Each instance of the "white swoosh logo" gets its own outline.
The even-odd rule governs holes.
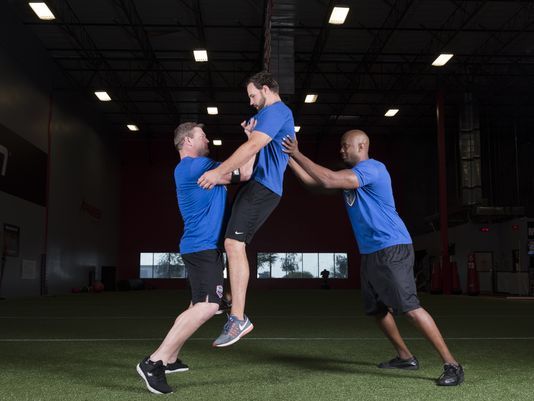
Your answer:
[[[244,325],[239,324],[239,329],[242,330],[244,329],[248,322],[248,318],[243,324]]]
[[[240,235],[244,234],[244,232],[240,232],[236,231],[235,232],[236,235]]]

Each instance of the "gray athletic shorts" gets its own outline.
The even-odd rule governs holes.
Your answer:
[[[361,285],[364,308],[367,315],[381,315],[391,310],[394,315],[402,314],[420,307],[413,271],[414,257],[413,245],[409,244],[402,244],[385,248],[370,254],[361,255]]]

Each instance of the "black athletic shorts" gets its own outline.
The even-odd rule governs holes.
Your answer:
[[[224,267],[222,251],[218,250],[205,250],[205,251],[183,254],[182,257],[187,270],[191,289],[191,298],[192,304],[208,301],[208,302],[220,304],[223,293],[223,273]]]
[[[413,245],[409,244],[402,244],[389,247],[370,254],[361,255],[361,285],[364,308],[367,315],[379,315],[391,310],[394,315],[402,314],[420,307],[413,271],[414,257]]]
[[[254,235],[266,220],[280,202],[280,196],[270,190],[263,185],[254,180],[250,180],[240,189],[234,201],[230,218],[226,228],[225,238],[235,239],[241,242],[250,243]]]

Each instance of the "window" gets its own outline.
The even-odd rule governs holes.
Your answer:
[[[180,253],[152,253],[145,252],[140,254],[140,271],[139,276],[140,278],[169,279],[182,279],[187,277],[187,272],[182,258]],[[223,252],[223,259],[225,266],[227,263],[226,254]],[[227,271],[225,268],[224,273],[224,278],[227,278]]]
[[[257,278],[261,279],[266,278],[321,278],[320,272],[326,269],[330,273],[330,278],[335,278],[344,279],[348,278],[348,262],[346,253],[257,253]]]

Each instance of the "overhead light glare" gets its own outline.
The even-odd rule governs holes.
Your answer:
[[[217,115],[218,113],[218,108],[216,107],[207,107],[207,113],[210,115]]]
[[[38,17],[42,20],[54,20],[55,16],[44,2],[30,2],[29,5]]]
[[[218,139],[214,139],[212,142],[214,146],[221,146],[222,144],[222,140]]]
[[[316,94],[307,94],[305,98],[305,103],[315,103],[318,97],[318,95]]]
[[[433,61],[432,65],[438,67],[444,66],[453,56],[453,54],[441,54]]]
[[[100,101],[111,101],[111,97],[109,95],[106,91],[95,91],[94,93]]]
[[[139,131],[139,129],[137,125],[133,124],[128,124],[127,127],[130,131]]]
[[[329,21],[330,24],[339,25],[344,23],[347,16],[350,8],[345,6],[342,6],[338,7],[334,7],[330,16]]]
[[[386,117],[392,117],[396,115],[399,111],[399,109],[389,109],[385,114]]]
[[[294,130],[296,134],[297,133],[300,131],[301,127],[299,126],[294,126]]]
[[[207,62],[208,60],[208,55],[206,50],[202,50],[195,50],[193,51],[195,60],[197,62]]]

